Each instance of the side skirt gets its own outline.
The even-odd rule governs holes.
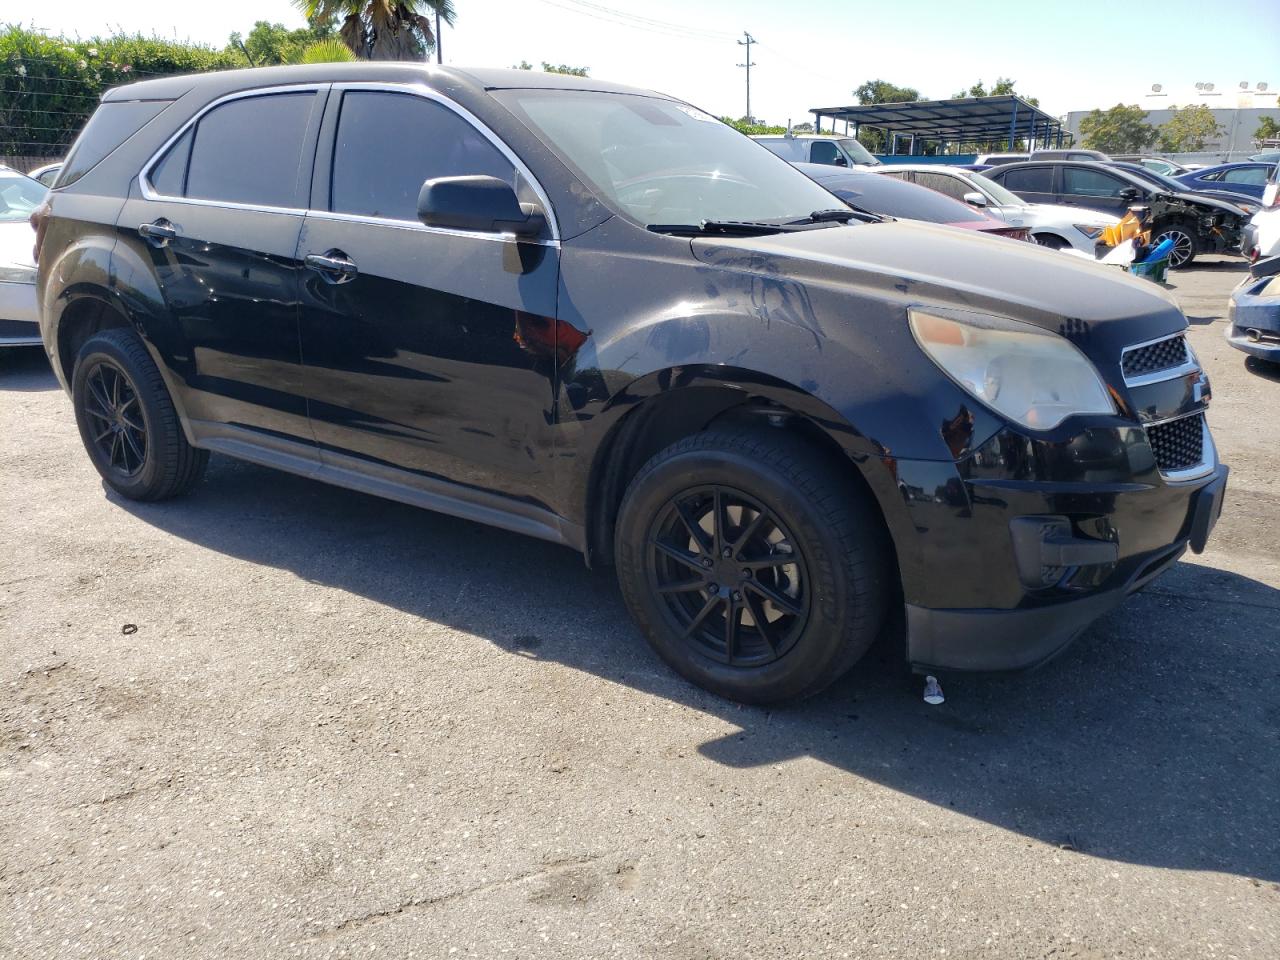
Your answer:
[[[329,451],[322,453],[316,446],[238,426],[194,419],[189,424],[195,446],[232,457],[375,496],[450,515],[568,546],[580,552],[586,548],[583,528],[537,505]]]

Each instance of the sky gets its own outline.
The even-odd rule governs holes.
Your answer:
[[[923,97],[944,99],[980,79],[989,85],[1000,75],[1017,80],[1016,92],[1040,98],[1042,108],[1056,115],[1126,102],[1157,108],[1203,101],[1212,106],[1272,106],[1274,97],[1236,104],[1238,84],[1264,82],[1280,95],[1280,0],[1235,0],[1217,12],[1202,0],[1163,0],[1159,4],[1110,0],[1032,0],[1023,3],[943,0],[853,2],[837,0],[645,0],[455,0],[456,26],[442,31],[445,64],[508,67],[523,61],[588,66],[593,77],[654,89],[685,99],[719,116],[746,114],[744,30],[759,42],[751,46],[751,113],[772,124],[809,120],[808,109],[854,103],[853,90],[865,80],[878,78],[920,90]],[[44,7],[16,0],[0,0],[0,20],[85,37],[120,29],[223,46],[232,31],[247,32],[257,19],[301,26],[304,19],[289,0],[62,0]],[[1195,83],[1211,81],[1222,96],[1198,99]],[[1161,83],[1165,97],[1149,96],[1154,83]]]

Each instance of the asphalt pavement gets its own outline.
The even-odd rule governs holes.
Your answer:
[[[737,707],[686,684],[658,662],[627,619],[612,579],[565,549],[215,456],[204,484],[183,500],[144,506],[108,494],[83,453],[69,406],[38,350],[0,355],[0,955],[21,958],[547,957],[778,958],[801,957],[1280,957],[1280,373],[1230,350],[1222,336],[1227,295],[1244,271],[1240,260],[1213,259],[1171,278],[1213,386],[1211,426],[1232,474],[1225,512],[1206,554],[1190,557],[1096,625],[1049,667],[1015,677],[943,677],[946,704],[927,707],[883,647],[827,694],[794,709]]]

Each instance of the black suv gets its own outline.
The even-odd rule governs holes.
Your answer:
[[[1227,479],[1205,424],[1208,384],[1184,337],[1185,317],[1157,286],[1026,244],[855,213],[770,151],[689,105],[661,95],[557,75],[363,63],[274,68],[154,80],[110,91],[79,139],[37,222],[42,336],[55,370],[69,391],[86,450],[107,483],[126,497],[155,501],[192,488],[211,450],[562,543],[616,569],[629,610],[661,656],[687,677],[731,698],[764,703],[820,690],[855,663],[885,624],[905,622],[907,659],[918,669],[1018,668],[1041,660],[1209,535]]]
[[[1007,165],[983,173],[1028,202],[1072,205],[1121,216],[1134,204],[1150,206],[1153,243],[1168,237],[1173,243],[1169,266],[1176,268],[1189,265],[1199,253],[1239,252],[1242,230],[1250,215],[1230,202],[1185,190],[1166,189],[1146,178],[1107,163],[1087,161],[1040,161],[1034,158],[1030,161]]]

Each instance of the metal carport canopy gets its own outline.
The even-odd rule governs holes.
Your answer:
[[[986,140],[1011,137],[1029,139],[1043,137],[1060,128],[1060,121],[1015,95],[986,96],[943,100],[857,105],[810,109],[817,119],[844,120],[859,126],[871,126],[923,139],[957,141]]]

